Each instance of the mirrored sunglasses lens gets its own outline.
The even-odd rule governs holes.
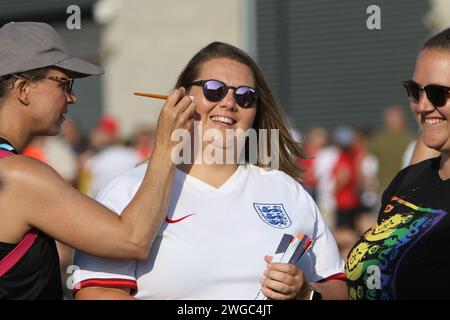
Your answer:
[[[425,89],[428,100],[436,107],[443,106],[446,104],[446,99],[447,99],[446,95],[446,91],[442,88],[437,86],[430,85],[425,88]]]
[[[217,102],[221,100],[225,95],[227,90],[225,85],[219,81],[211,80],[212,81],[207,81],[204,85],[203,89],[205,97],[210,101],[213,102]]]
[[[255,103],[256,99],[256,93],[254,89],[249,87],[240,87],[236,90],[235,94],[235,98],[237,103],[242,107],[249,107],[253,105]]]

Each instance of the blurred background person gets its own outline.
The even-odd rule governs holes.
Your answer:
[[[306,158],[299,158],[298,162],[305,170],[303,181],[301,182],[304,188],[309,192],[313,199],[317,201],[317,191],[318,181],[314,169],[315,161],[319,151],[323,149],[328,143],[328,133],[324,128],[320,127],[315,127],[310,129],[306,136],[305,140],[303,144],[303,149],[305,153]]]
[[[379,164],[375,156],[368,151],[367,144],[372,134],[370,129],[366,128],[353,128],[355,136],[355,141],[353,145],[356,169],[357,170],[360,206],[360,211],[355,220],[355,229],[358,234],[361,234],[373,225],[376,221],[378,206],[378,181],[377,176]]]
[[[368,152],[366,145],[370,135],[368,131],[360,128],[356,129],[349,126],[339,126],[333,131],[332,144],[324,145],[317,151],[310,167],[306,166],[305,178],[311,175],[317,182],[317,201],[323,217],[332,230],[336,238],[341,255],[345,261],[349,251],[359,235],[372,226],[375,220],[376,201],[378,200],[377,180],[378,160]],[[319,132],[322,138],[327,132],[322,128]]]
[[[81,130],[79,125],[75,119],[67,116],[65,121],[62,126],[61,136],[70,146],[73,152],[78,156],[85,152],[89,147],[89,140],[86,136]]]
[[[394,105],[385,109],[383,114],[384,126],[382,130],[375,132],[369,144],[369,152],[377,158],[379,166],[378,174],[379,186],[380,191],[384,190],[395,175],[402,167],[402,163],[403,155],[409,144],[416,139],[415,135],[408,131],[405,111],[403,108]]]
[[[90,148],[83,156],[82,170],[80,180],[80,189],[89,196],[94,197],[100,189],[108,183],[114,177],[123,172],[136,166],[140,159],[137,153],[133,148],[126,146],[124,142],[120,139],[119,124],[117,120],[111,116],[105,116],[100,119],[90,135]]]
[[[333,166],[332,173],[334,181],[334,193],[336,206],[337,224],[337,228],[346,228],[351,230],[355,230],[355,220],[357,215],[360,211],[359,188],[358,173],[359,169],[357,165],[354,148],[355,136],[353,129],[347,126],[339,126],[333,133],[333,139],[338,149],[338,156]]]
[[[131,139],[130,146],[134,149],[140,162],[150,157],[153,151],[154,145],[154,131],[152,127],[147,125],[144,125],[139,128]]]
[[[335,181],[333,173],[333,168],[339,156],[339,151],[334,143],[325,146],[316,152],[316,156],[312,165],[312,169],[314,177],[316,180],[316,201],[325,222],[329,226],[331,230],[335,229],[337,224],[336,217],[336,201],[334,195],[335,185]]]

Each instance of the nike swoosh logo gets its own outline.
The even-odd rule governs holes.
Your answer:
[[[187,215],[178,219],[174,220],[172,220],[167,217],[165,219],[166,222],[169,223],[174,224],[172,223],[177,223],[193,215],[196,215],[194,214],[190,214],[188,215]]]

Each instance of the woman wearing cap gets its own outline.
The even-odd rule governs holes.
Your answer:
[[[297,181],[302,172],[296,163],[297,157],[302,156],[302,150],[292,137],[260,69],[253,59],[240,49],[224,43],[214,42],[200,50],[189,62],[179,77],[176,87],[185,87],[194,98],[200,122],[194,126],[194,132],[183,136],[190,145],[183,153],[176,171],[168,215],[155,241],[148,259],[141,261],[113,261],[78,253],[74,262],[80,267],[73,275],[77,299],[130,299],[254,299],[262,286],[262,294],[271,299],[302,299],[311,297],[310,282],[317,288],[325,299],[346,298],[346,285],[342,279],[344,266],[333,237],[323,221],[315,203]],[[100,192],[97,199],[119,213],[127,205],[134,190],[141,182],[147,166],[141,166],[118,177]],[[300,233],[310,236],[314,242],[311,249],[297,263],[271,263],[273,255],[284,233],[296,236]],[[244,131],[250,134],[245,150],[239,147]],[[263,147],[264,143],[270,147],[270,159],[265,159],[268,150]],[[273,138],[264,139],[264,133]]]
[[[52,27],[43,23],[22,22],[6,24],[0,29],[0,227],[0,299],[62,299],[62,288],[58,257],[53,238],[85,252],[111,258],[145,258],[166,212],[175,167],[169,159],[173,143],[169,139],[171,132],[177,128],[191,129],[195,107],[189,97],[184,97],[184,89],[175,90],[163,108],[158,123],[155,151],[143,181],[134,198],[119,217],[101,204],[80,193],[69,185],[52,169],[39,161],[19,155],[32,137],[40,135],[55,135],[59,133],[68,105],[77,102],[72,90],[73,79],[101,73],[102,69],[69,55],[65,44]]]
[[[350,299],[450,299],[450,255],[447,246],[450,242],[450,101],[450,28],[434,36],[425,43],[417,58],[412,79],[404,82],[413,112],[423,131],[422,136],[424,145],[439,152],[440,156],[419,162],[400,171],[384,192],[377,225],[366,232],[356,244],[349,255],[346,271],[349,288]]]

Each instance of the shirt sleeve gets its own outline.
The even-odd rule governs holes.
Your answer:
[[[306,279],[311,282],[320,282],[335,279],[345,280],[344,262],[340,254],[336,242],[331,232],[325,223],[316,204],[307,192],[303,190],[302,194],[300,197],[302,204],[300,204],[300,208],[305,208],[305,211],[309,212],[313,221],[313,231],[311,236],[313,241],[312,247],[299,261],[297,265],[304,273]]]
[[[130,260],[106,259],[93,256],[76,250],[74,261],[74,272],[72,276],[73,290],[74,293],[79,290],[86,287],[93,286],[120,288],[130,288],[133,294],[137,291],[137,284],[135,272],[136,268],[136,260]],[[107,186],[100,191],[96,199],[110,209],[120,215],[123,210],[131,200],[139,187],[140,183],[135,183],[131,178],[119,177],[110,182]]]

